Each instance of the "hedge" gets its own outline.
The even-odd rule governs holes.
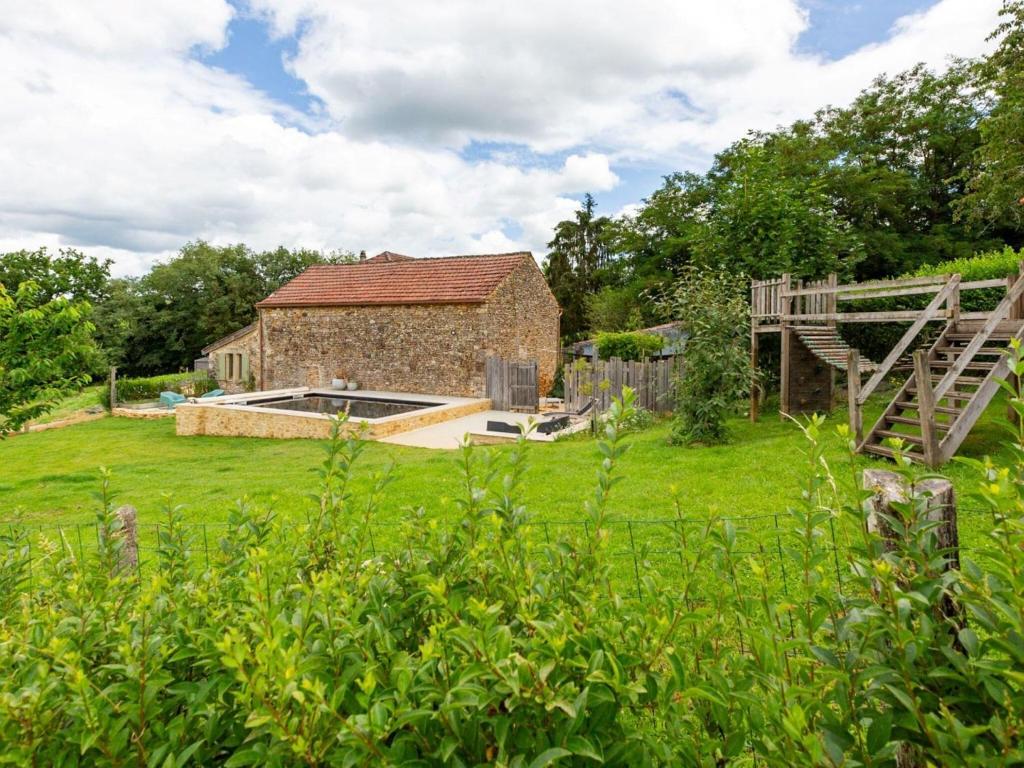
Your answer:
[[[665,343],[665,339],[658,335],[639,332],[604,332],[598,334],[595,341],[596,349],[600,358],[606,360],[616,357],[625,360],[639,360],[644,359],[661,350]]]
[[[217,382],[206,372],[187,372],[143,378],[121,378],[116,380],[117,401],[122,402],[157,400],[162,391],[172,391],[188,396],[198,396],[217,388]],[[109,387],[103,387],[100,393],[100,401],[106,408],[110,408],[110,396]]]

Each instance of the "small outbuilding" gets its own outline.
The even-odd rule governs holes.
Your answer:
[[[335,379],[348,379],[367,389],[477,397],[485,395],[485,361],[489,356],[537,362],[539,394],[546,394],[552,386],[558,359],[560,308],[530,252],[417,259],[388,251],[353,264],[312,266],[256,305],[258,321],[204,348],[219,381],[231,388],[242,386],[264,390],[303,386],[326,387]]]

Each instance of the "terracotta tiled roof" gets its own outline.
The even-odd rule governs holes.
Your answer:
[[[409,256],[388,251],[384,251],[366,260],[368,262],[386,262],[407,261],[411,261],[414,257]]]
[[[256,305],[261,307],[397,305],[412,304],[456,304],[484,302],[497,286],[526,259],[534,258],[527,252],[502,254],[445,257],[389,261],[372,259],[350,264],[312,266]]]
[[[238,339],[255,330],[258,325],[254,322],[232,333],[213,342],[202,349],[202,354],[206,355],[211,351],[215,349]]]

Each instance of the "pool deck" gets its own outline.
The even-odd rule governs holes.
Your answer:
[[[428,426],[394,435],[381,439],[383,443],[415,447],[439,449],[456,449],[467,437],[476,444],[498,444],[512,442],[517,438],[514,434],[499,432],[491,432],[486,429],[487,421],[502,421],[510,424],[525,425],[532,419],[536,422],[543,419],[543,415],[491,410],[486,410]],[[553,442],[557,435],[564,435],[588,429],[589,419],[581,419],[558,433],[550,435],[539,434],[535,431],[528,436],[529,440],[539,442]]]

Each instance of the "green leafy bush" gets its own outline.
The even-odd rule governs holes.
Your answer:
[[[1018,428],[1011,468],[976,462],[981,496],[991,513],[990,536],[955,568],[954,553],[938,549],[926,496],[916,491],[884,518],[892,537],[886,543],[864,526],[863,495],[844,496],[823,455],[820,418],[807,425],[806,467],[778,554],[747,547],[729,521],[679,519],[665,528],[664,544],[673,554],[671,587],[645,577],[638,600],[619,591],[609,533],[623,422],[630,417],[632,395],[609,413],[596,488],[585,504],[580,530],[552,543],[531,533],[528,514],[518,500],[528,446],[523,438],[505,454],[478,453],[466,445],[458,458],[466,486],[455,527],[417,510],[389,554],[375,554],[370,525],[378,499],[388,492],[389,470],[374,476],[366,496],[353,494],[353,471],[364,445],[338,426],[320,471],[320,492],[302,524],[240,504],[208,563],[196,555],[179,510],[168,504],[152,564],[139,570],[125,565],[123,537],[105,484],[96,551],[79,559],[59,541],[42,542],[42,556],[31,562],[25,533],[0,525],[0,756],[8,764],[115,766],[490,765],[518,768],[596,765],[806,766],[1015,765],[1024,760],[1024,495],[1024,427]],[[849,542],[837,553],[827,530],[840,526]],[[896,467],[913,489],[914,468],[902,463]],[[1010,402],[1024,416],[1024,397],[1015,389]],[[789,569],[789,589],[780,588],[779,569]],[[1024,376],[1019,351],[1012,370]]]
[[[674,426],[671,438],[672,443],[719,443],[726,438],[725,418],[751,386],[753,373],[749,357],[749,308],[746,277],[688,267],[675,283],[664,301],[665,311],[681,322],[688,332],[683,373],[675,388]]]
[[[631,361],[640,360],[648,358],[662,349],[665,343],[664,338],[658,335],[639,332],[604,332],[598,334],[595,339],[596,350],[600,359],[606,360],[614,358]]]
[[[950,260],[922,267],[908,276],[926,276],[960,274],[964,282],[1005,277],[1016,275],[1019,269],[1020,262],[1024,260],[1024,249],[1015,252],[1009,245],[1002,250],[998,250],[980,253],[970,257]]]
[[[199,371],[140,378],[118,378],[116,382],[117,402],[133,402],[159,399],[160,392],[171,391],[188,396],[198,396],[217,388],[218,384],[207,372]],[[100,401],[105,407],[110,408],[110,395],[109,386],[100,390]]]

